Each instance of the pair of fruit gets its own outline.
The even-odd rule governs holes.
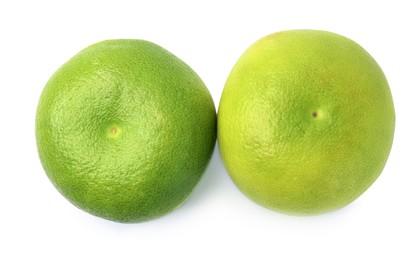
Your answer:
[[[244,194],[265,207],[293,214],[319,214],[343,207],[361,195],[380,174],[388,157],[393,138],[395,117],[391,93],[383,72],[371,56],[355,42],[339,35],[322,31],[296,30],[273,34],[259,40],[244,53],[232,70],[224,88],[219,108],[217,133],[221,155],[228,172],[235,183]],[[138,40],[111,40],[95,44],[83,50],[61,67],[49,80],[39,101],[36,124],[37,145],[41,161],[48,176],[59,191],[76,206],[92,214],[118,222],[141,222],[164,215],[178,207],[190,194],[202,175],[211,157],[216,139],[216,110],[208,89],[191,68],[169,52],[150,42]]]

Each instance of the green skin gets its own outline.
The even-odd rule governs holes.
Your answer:
[[[172,211],[184,202],[200,179],[211,157],[216,139],[216,113],[213,101],[207,88],[195,72],[182,61],[164,49],[152,43],[141,40],[109,40],[92,45],[80,52],[61,67],[48,81],[39,101],[36,122],[36,136],[39,155],[43,166],[48,176],[57,189],[76,206],[96,216],[119,222],[141,222],[162,216]]]
[[[222,95],[218,115],[218,136],[221,155],[228,172],[239,189],[248,197],[267,208],[291,214],[304,215],[325,213],[343,207],[357,198],[375,181],[382,171],[388,157],[394,136],[395,116],[392,98],[386,78],[377,63],[361,46],[342,36],[329,32],[309,30],[296,30],[273,34],[259,40],[248,49],[237,62],[229,76]]]

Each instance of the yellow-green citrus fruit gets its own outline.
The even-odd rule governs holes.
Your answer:
[[[394,134],[395,116],[392,98],[387,80],[378,64],[360,45],[349,39],[330,32],[311,30],[294,30],[272,34],[259,40],[244,52],[232,70],[224,87],[218,113],[218,135],[220,152],[227,170],[237,187],[252,200],[268,208],[289,214],[306,215],[325,213],[342,207],[356,199],[375,181],[382,171],[390,152]]]
[[[166,50],[152,43],[141,40],[108,40],[89,46],[71,59],[55,72],[45,86],[38,105],[36,123],[36,136],[39,155],[43,166],[48,176],[57,189],[76,206],[96,216],[119,222],[139,222],[149,220],[169,213],[186,200],[201,177],[211,157],[216,139],[216,112],[210,93],[202,81],[193,70],[182,61]]]

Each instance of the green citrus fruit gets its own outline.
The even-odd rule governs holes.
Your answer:
[[[230,175],[234,182],[243,193],[256,202],[268,208],[292,214],[318,214],[341,208],[356,199],[375,181],[382,171],[389,154],[393,139],[395,120],[393,101],[387,81],[382,71],[375,61],[363,48],[353,41],[344,37],[330,32],[310,30],[293,30],[269,35],[254,43],[240,58],[229,75],[221,99],[218,115],[218,134],[221,156]]]
[[[94,215],[118,222],[141,222],[164,215],[178,207],[190,194],[202,175],[212,154],[216,137],[216,112],[210,93],[202,81],[190,67],[166,50],[152,43],[141,40],[108,40],[90,46],[80,52],[56,71],[45,86],[39,102],[36,121],[36,136],[39,155],[43,166],[50,180],[65,197],[78,207]]]

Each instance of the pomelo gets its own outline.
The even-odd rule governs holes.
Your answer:
[[[107,40],[88,47],[72,58],[54,73],[46,85],[40,98],[36,118],[36,136],[39,155],[43,166],[48,176],[57,189],[76,206],[96,216],[119,222],[141,222],[165,215],[183,203],[190,194],[202,175],[212,154],[216,138],[216,113],[213,101],[207,88],[195,72],[181,60],[157,45],[143,40]]]
[[[221,156],[228,172],[236,185],[247,197],[268,208],[291,214],[320,214],[341,208],[356,199],[377,179],[383,169],[389,155],[394,135],[395,116],[393,102],[389,86],[383,72],[374,59],[359,45],[346,37],[330,32],[311,30],[293,30],[272,34],[257,41],[244,52],[230,73],[223,91],[218,112],[218,134]]]

